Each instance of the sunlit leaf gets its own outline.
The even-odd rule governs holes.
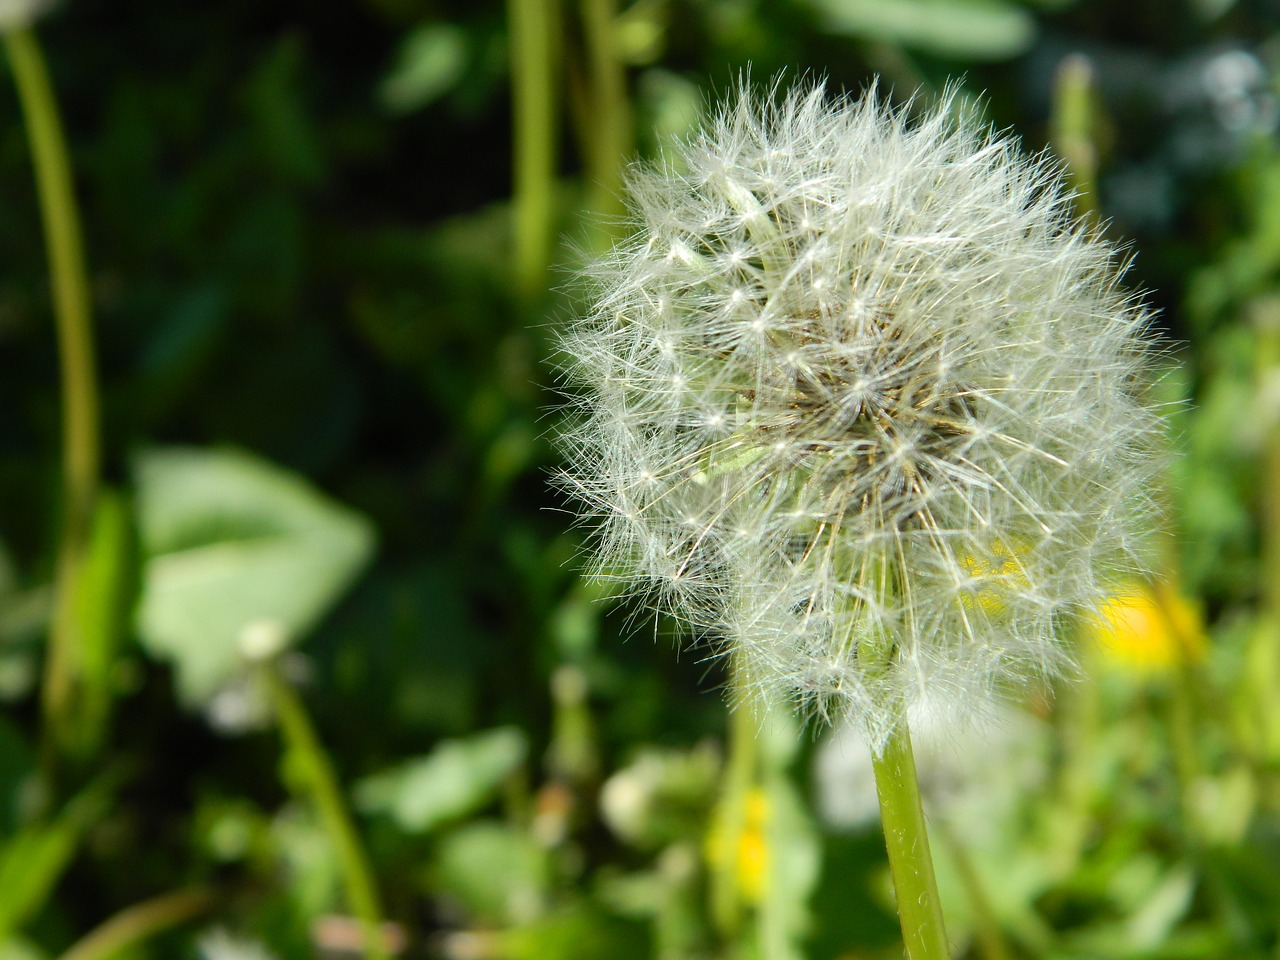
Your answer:
[[[69,802],[54,819],[28,824],[6,839],[0,849],[0,944],[42,910],[75,853],[86,829],[100,818],[106,807],[107,789],[102,782],[87,789]]]
[[[430,23],[417,28],[404,39],[400,47],[396,64],[379,88],[379,98],[389,110],[407,113],[426,106],[451,89],[461,76],[466,64],[466,34],[462,28],[449,23]]]
[[[984,60],[1004,59],[1021,53],[1031,44],[1036,32],[1035,21],[1027,10],[1002,0],[811,0],[833,32],[920,49],[943,56]]]
[[[0,942],[0,960],[44,960],[49,955],[39,950],[32,944],[24,939],[15,936]]]
[[[447,820],[473,812],[492,800],[501,784],[526,759],[527,743],[524,733],[515,727],[504,727],[459,740],[445,741],[429,754],[363,780],[356,788],[356,802],[365,812],[387,814],[407,833],[427,832]]]
[[[545,849],[528,834],[499,823],[478,821],[443,839],[436,867],[436,878],[441,888],[467,907],[472,914],[483,920],[510,923],[528,922],[543,910],[550,877],[550,863]]]
[[[148,451],[136,461],[139,525],[145,562],[138,624],[142,643],[154,656],[174,662],[181,696],[189,703],[203,703],[234,673],[245,631],[277,630],[289,643],[304,637],[345,590],[371,556],[375,537],[366,519],[318,493],[301,478],[250,455],[234,451],[172,448]]]

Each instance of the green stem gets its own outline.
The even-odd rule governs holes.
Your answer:
[[[735,937],[741,928],[743,909],[741,893],[739,853],[742,835],[746,827],[748,796],[757,774],[759,720],[752,702],[745,692],[745,685],[735,679],[735,702],[729,714],[728,754],[717,824],[721,847],[719,859],[711,876],[711,898],[712,916],[718,930],[726,937]]]
[[[982,878],[963,843],[943,821],[938,821],[939,834],[966,889],[974,917],[976,939],[984,960],[1013,960],[1013,953],[1002,931]]]
[[[949,952],[926,829],[909,731],[905,718],[898,723],[879,755],[873,754],[873,766],[884,832],[907,960],[949,960]]]
[[[324,828],[336,850],[349,904],[363,928],[366,959],[371,960],[390,960],[381,932],[382,912],[369,860],[344,802],[335,773],[299,698],[294,690],[280,675],[275,665],[265,664],[263,672],[284,739],[306,787],[310,792]]]
[[[56,606],[42,693],[46,723],[54,738],[60,740],[71,698],[79,628],[75,608],[80,570],[97,491],[100,468],[97,392],[89,292],[71,173],[58,109],[40,47],[32,31],[24,27],[5,32],[4,43],[25,119],[36,178],[49,262],[61,373],[63,435],[63,476],[64,516],[58,552]]]
[[[1097,652],[1090,644],[1078,646],[1081,671],[1079,679],[1058,686],[1055,699],[1056,729],[1061,749],[1052,795],[1055,801],[1045,809],[1053,816],[1051,870],[1055,879],[1064,880],[1076,870],[1085,847],[1099,788],[1096,771],[1102,724],[1102,706],[1098,680]]]
[[[1268,424],[1262,452],[1263,488],[1261,508],[1262,556],[1262,612],[1247,651],[1244,689],[1253,709],[1250,726],[1256,733],[1252,752],[1266,763],[1273,763],[1280,755],[1280,698],[1275,694],[1280,687],[1280,417]],[[1254,320],[1258,333],[1258,392],[1264,396],[1268,383],[1280,370],[1280,301],[1268,298],[1260,301],[1254,308]]]
[[[1097,109],[1095,101],[1093,70],[1089,60],[1082,55],[1074,54],[1065,58],[1059,66],[1055,82],[1051,120],[1051,137],[1054,149],[1065,162],[1077,212],[1096,221],[1100,216],[1097,194],[1098,158],[1096,144]]]
[[[557,127],[555,84],[557,54],[556,31],[558,16],[556,0],[507,0],[510,28],[513,107],[514,171],[513,220],[514,265],[517,289],[526,300],[539,294],[545,286],[545,274],[549,264],[553,230]]]
[[[615,220],[622,214],[621,187],[621,169],[631,150],[630,111],[626,93],[626,73],[618,53],[616,0],[582,0],[582,14],[589,64],[592,134],[588,139],[588,173],[590,177],[591,207],[597,213]]]
[[[61,956],[60,960],[109,960],[129,947],[137,945],[158,934],[187,922],[209,911],[217,902],[217,896],[209,889],[196,888],[162,895],[124,909],[86,935]]]

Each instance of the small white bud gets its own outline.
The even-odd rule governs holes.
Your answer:
[[[248,622],[242,629],[238,639],[238,644],[241,655],[250,662],[262,662],[273,658],[283,651],[288,644],[288,632],[286,626],[280,621],[268,618]]]

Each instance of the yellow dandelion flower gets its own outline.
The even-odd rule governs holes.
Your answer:
[[[769,860],[767,833],[769,814],[767,797],[762,787],[753,787],[748,791],[743,804],[743,814],[739,830],[734,838],[725,837],[730,825],[726,822],[725,809],[721,808],[707,837],[706,850],[707,859],[713,865],[722,865],[727,856],[732,856],[737,890],[742,902],[755,905],[762,901],[766,892]]]
[[[1204,638],[1199,613],[1187,599],[1168,584],[1137,585],[1114,595],[1102,605],[1092,630],[1092,636],[1108,660],[1117,665],[1144,674],[1159,673],[1198,659],[1203,652]]]

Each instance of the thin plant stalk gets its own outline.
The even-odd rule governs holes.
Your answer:
[[[975,939],[980,949],[982,960],[1013,960],[1013,953],[1003,933],[982,879],[966,847],[943,820],[938,825],[941,838],[965,886],[975,921]]]
[[[516,285],[522,298],[533,298],[544,288],[553,235],[557,130],[556,92],[558,0],[508,0],[508,14],[510,26],[514,140],[513,255]]]
[[[336,775],[296,691],[282,678],[275,664],[266,664],[262,671],[283,738],[297,764],[297,768],[319,814],[323,828],[335,849],[349,905],[363,929],[366,960],[389,960],[390,956],[382,936],[382,911],[369,858],[345,804]]]
[[[1056,699],[1062,743],[1058,790],[1063,815],[1056,834],[1054,862],[1059,877],[1069,874],[1078,863],[1088,826],[1090,811],[1097,787],[1092,773],[1101,722],[1101,704],[1092,655],[1082,651],[1081,677],[1074,683],[1059,685]],[[1100,215],[1097,185],[1099,111],[1096,96],[1093,64],[1084,55],[1072,54],[1062,60],[1055,75],[1050,126],[1052,148],[1064,162],[1074,207],[1079,217],[1098,223]]]
[[[22,27],[5,32],[4,43],[24,115],[36,177],[49,263],[61,374],[63,441],[63,520],[57,557],[56,603],[41,697],[48,730],[56,741],[61,738],[72,695],[79,633],[76,601],[85,545],[88,538],[99,483],[100,465],[99,417],[89,287],[86,274],[78,212],[59,111],[38,41],[30,29]]]
[[[217,894],[206,888],[194,888],[164,894],[126,908],[103,923],[77,942],[61,956],[59,960],[107,960],[160,934],[208,913],[218,902]]]
[[[947,960],[950,956],[926,828],[909,730],[904,718],[893,730],[880,754],[872,757],[883,828],[907,960]]]
[[[1079,214],[1096,222],[1101,216],[1097,192],[1098,152],[1096,144],[1098,122],[1093,69],[1089,60],[1082,55],[1074,54],[1064,58],[1056,73],[1051,122],[1051,137],[1054,149],[1065,162],[1076,208]]]
[[[582,15],[589,65],[589,83],[592,135],[586,139],[591,209],[604,217],[602,242],[612,242],[612,227],[616,227],[622,214],[621,175],[623,165],[631,150],[630,112],[626,91],[626,73],[618,51],[616,0],[582,0]]]
[[[743,910],[741,893],[739,851],[742,835],[746,827],[748,795],[757,775],[759,719],[754,704],[743,692],[744,687],[740,683],[736,687],[736,700],[729,714],[728,751],[718,827],[722,850],[711,877],[711,900],[712,916],[717,928],[727,937],[734,937],[740,932]]]
[[[1262,763],[1271,763],[1280,757],[1280,698],[1275,695],[1280,682],[1280,417],[1273,413],[1264,436],[1261,462],[1263,489],[1261,500],[1262,572],[1262,612],[1247,651],[1244,688],[1251,708],[1249,749]],[[1280,371],[1280,298],[1267,297],[1260,300],[1254,307],[1254,322],[1257,330],[1258,390],[1264,397]]]

